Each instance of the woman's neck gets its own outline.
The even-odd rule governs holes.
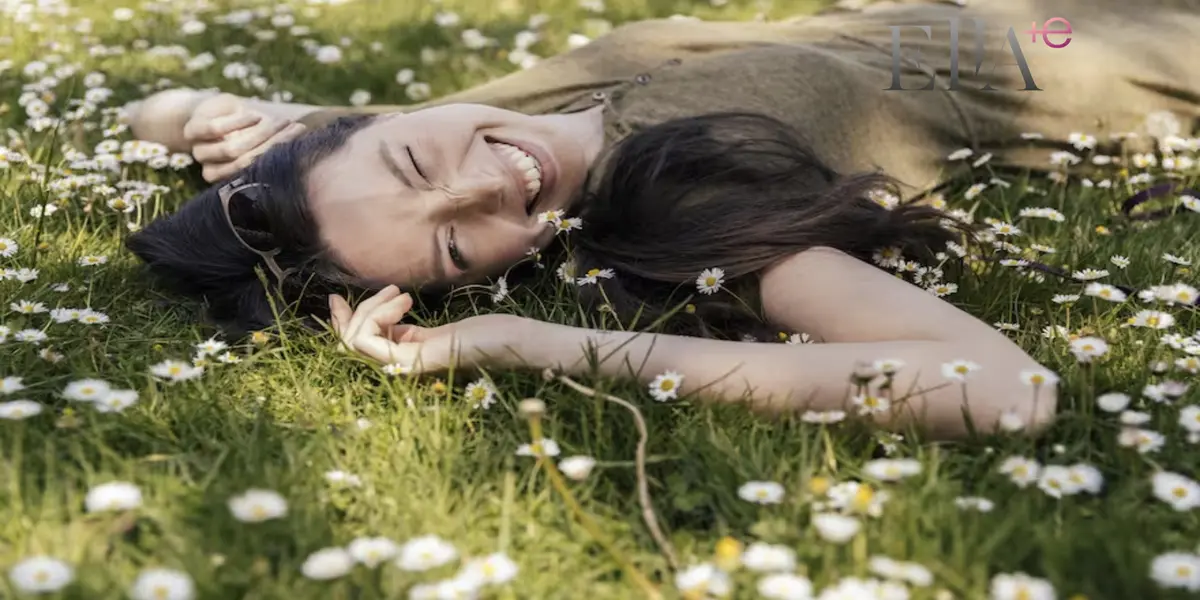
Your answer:
[[[551,121],[572,139],[579,140],[583,149],[587,164],[594,164],[604,149],[605,137],[603,106],[597,106],[581,111],[561,114],[545,115],[544,118]]]

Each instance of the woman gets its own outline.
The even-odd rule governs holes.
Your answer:
[[[948,153],[960,148],[994,154],[996,167],[1041,167],[1051,146],[1076,127],[1115,132],[1136,129],[1148,112],[1168,110],[1194,119],[1200,82],[1196,65],[1178,66],[1169,58],[1199,25],[1195,1],[1162,1],[1120,14],[1122,2],[992,1],[965,7],[926,3],[880,6],[778,24],[654,21],[625,26],[591,44],[495,82],[421,106],[324,109],[181,92],[153,97],[132,111],[135,135],[190,149],[216,186],[130,238],[129,247],[175,290],[205,299],[216,318],[249,329],[272,323],[279,299],[310,313],[328,316],[345,345],[380,362],[423,373],[455,366],[552,368],[651,378],[668,370],[683,374],[683,390],[776,412],[851,407],[892,429],[916,425],[940,437],[993,428],[1004,418],[1037,430],[1051,421],[1057,401],[1053,377],[1030,378],[1040,365],[993,328],[867,263],[876,252],[895,247],[911,258],[929,257],[957,238],[936,210],[909,203],[886,209],[877,202],[889,186],[907,198],[940,181]],[[584,299],[613,312],[629,330],[665,317],[662,332],[599,331],[493,313],[434,328],[399,323],[414,302],[408,291],[435,292],[504,274],[527,254],[565,237]],[[962,59],[957,91],[944,90],[950,74],[950,18],[986,17],[978,65]],[[1068,50],[1022,44],[1017,65],[1007,29],[1055,17],[1069,18],[1076,35]],[[757,324],[776,331],[804,331],[824,344],[751,344],[733,341]],[[355,309],[339,294],[349,289],[379,290]],[[724,288],[712,294],[716,281],[697,277],[711,266],[724,269]],[[874,360],[903,362],[898,373],[881,375]],[[1026,130],[1046,136],[1041,143],[1020,140]],[[919,91],[936,74],[937,90]],[[1041,91],[1025,91],[1031,73]],[[912,26],[932,26],[928,39]],[[905,54],[893,62],[894,40]],[[685,301],[695,309],[671,315]]]

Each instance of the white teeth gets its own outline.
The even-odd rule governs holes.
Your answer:
[[[498,150],[500,154],[510,160],[517,169],[522,172],[526,185],[526,190],[531,200],[541,191],[542,181],[541,166],[536,159],[514,146],[502,143],[490,143],[491,146]]]

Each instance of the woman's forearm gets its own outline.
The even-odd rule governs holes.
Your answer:
[[[882,359],[900,360],[905,364],[892,378],[893,411],[873,417],[883,426],[895,429],[914,424],[938,437],[956,437],[969,431],[963,412],[964,402],[975,428],[991,431],[1005,412],[1010,410],[1033,428],[1048,423],[1055,411],[1056,395],[1053,384],[1036,390],[1022,383],[1020,372],[1040,367],[1025,354],[1003,345],[979,345],[933,341],[897,341],[790,345],[724,341],[644,333],[600,331],[546,323],[538,325],[529,348],[521,353],[528,364],[577,374],[591,372],[594,364],[601,374],[619,377],[632,375],[647,383],[664,371],[676,371],[684,376],[679,395],[692,394],[732,402],[745,402],[756,410],[773,413],[839,409],[852,413],[857,410],[850,400],[855,391],[850,380],[856,369]],[[965,386],[942,375],[942,364],[957,360],[969,360],[982,367],[968,376]]]

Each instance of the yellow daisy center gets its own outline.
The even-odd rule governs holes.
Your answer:
[[[1184,498],[1188,495],[1187,491],[1184,487],[1180,486],[1172,489],[1171,492],[1172,495],[1177,498]]]
[[[48,581],[51,575],[45,570],[38,570],[34,575],[34,580],[39,583],[44,583]]]
[[[710,276],[705,279],[705,284],[710,287],[717,285],[716,284],[716,278],[711,276]]]
[[[600,273],[600,269],[596,268],[594,268],[587,271],[587,276],[590,277],[597,277]]]
[[[169,598],[170,592],[169,588],[164,585],[158,585],[153,589],[153,593],[154,597],[160,600],[165,600]]]
[[[668,379],[664,379],[660,384],[660,389],[664,391],[669,391],[675,388],[675,381]]]
[[[968,373],[970,369],[965,365],[959,365],[954,368],[954,370],[956,373],[964,375]]]

